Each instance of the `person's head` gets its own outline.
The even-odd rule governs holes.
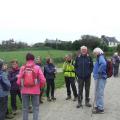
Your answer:
[[[13,69],[18,68],[18,61],[15,59],[11,61],[11,65]]]
[[[80,49],[82,55],[87,55],[88,51],[87,47],[85,46],[81,46]]]
[[[53,63],[52,59],[49,57],[47,58],[46,59],[46,63],[48,64]]]
[[[7,70],[8,68],[8,67],[7,63],[3,63],[2,70]]]
[[[116,52],[115,51],[114,56],[118,56],[118,53]]]
[[[27,53],[26,56],[26,61],[32,60],[33,62],[35,58],[33,54],[31,53]]]
[[[72,55],[70,53],[67,58],[67,60],[69,63],[72,59]]]
[[[99,54],[104,54],[104,53],[101,48],[96,48],[93,50],[93,54],[96,56],[101,55]]]
[[[68,55],[65,55],[64,60],[65,61],[67,61]]]
[[[42,62],[41,57],[40,56],[35,59],[35,60],[37,64],[41,64]]]

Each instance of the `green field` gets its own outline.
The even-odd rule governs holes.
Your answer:
[[[42,61],[43,60],[47,57],[49,56],[53,58],[54,59],[58,59],[54,62],[59,61],[60,57],[61,59],[67,54],[71,52],[69,51],[55,50],[35,50],[33,51],[19,51],[5,52],[0,52],[0,58],[6,61],[7,62],[11,61],[13,59],[17,59],[19,61],[20,65],[24,63],[25,61],[25,57],[26,53],[31,52],[37,57],[37,56],[41,56],[42,57]]]

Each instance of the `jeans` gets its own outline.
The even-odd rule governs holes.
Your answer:
[[[97,108],[98,106],[98,109],[103,110],[104,110],[104,91],[106,83],[106,80],[104,79],[97,79],[99,80],[95,80],[95,103]]]
[[[5,116],[7,111],[8,100],[8,96],[4,96],[6,97],[0,97],[0,120],[5,120]]]
[[[74,97],[75,97],[79,96],[77,94],[77,90],[75,84],[75,78],[69,77],[65,77],[65,81],[67,90],[67,96],[71,96],[71,91],[70,86],[71,86],[73,93]]]
[[[79,79],[78,82],[78,102],[82,102],[83,96],[83,89],[85,85],[85,101],[88,102],[89,102],[89,96],[90,90],[91,78],[87,78],[89,79]]]
[[[33,94],[35,95],[27,94],[22,94],[22,98],[23,108],[23,120],[28,120],[29,106],[30,100],[31,100],[33,108],[33,120],[38,120],[39,112],[39,95]]]

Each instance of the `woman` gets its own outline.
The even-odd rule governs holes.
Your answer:
[[[20,72],[18,76],[17,84],[21,86],[21,90],[23,106],[23,120],[28,120],[28,116],[29,106],[30,99],[32,101],[33,111],[33,120],[38,120],[39,108],[39,102],[40,88],[45,85],[45,81],[46,81],[42,71],[39,67],[40,66],[35,65],[34,60],[34,55],[30,53],[29,52],[26,56],[26,64],[24,65],[20,68]]]
[[[100,48],[95,48],[93,51],[93,52],[96,57],[96,63],[94,65],[93,71],[93,75],[95,82],[95,109],[93,111],[94,114],[100,113],[104,113],[104,90],[106,83],[107,76],[106,69],[107,66],[105,65],[107,65],[103,52]]]

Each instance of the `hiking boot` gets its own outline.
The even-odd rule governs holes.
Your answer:
[[[92,113],[95,114],[104,114],[104,110],[101,110],[97,108],[93,110]]]
[[[73,101],[77,101],[77,97],[74,97]]]
[[[51,98],[53,101],[57,99],[54,97]]]
[[[84,104],[88,107],[92,107],[92,105],[88,102],[87,102]]]
[[[78,108],[82,107],[82,103],[80,101],[76,107],[77,108]]]
[[[72,99],[71,98],[71,96],[67,96],[66,100]]]
[[[12,114],[8,114],[4,117],[7,119],[13,119],[14,117],[14,115]]]
[[[51,100],[49,96],[47,99],[47,101],[49,101],[50,103]]]

